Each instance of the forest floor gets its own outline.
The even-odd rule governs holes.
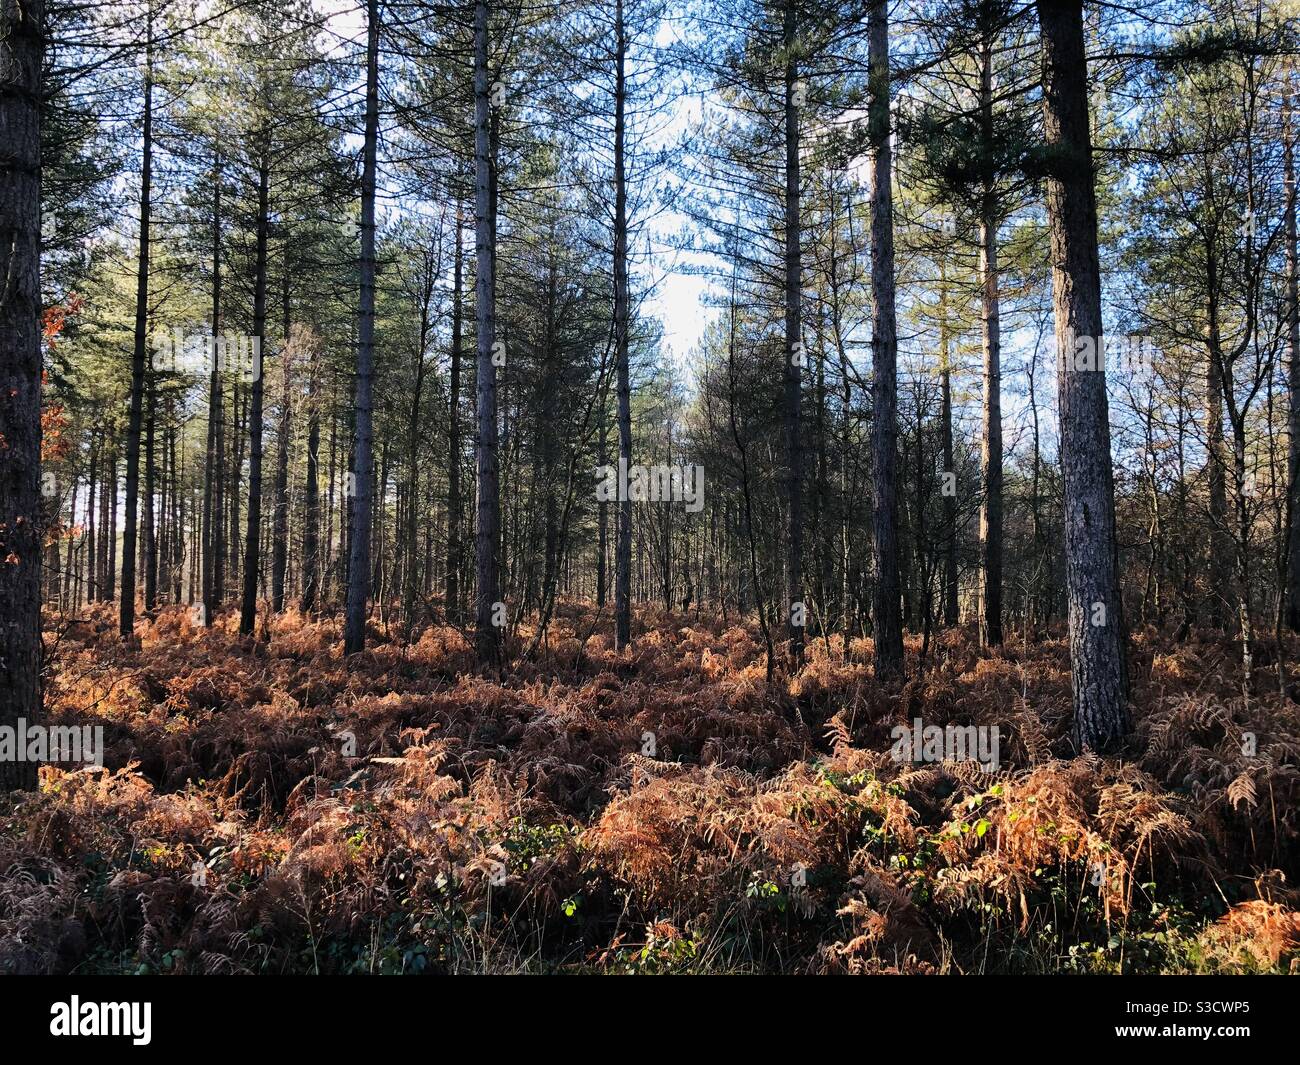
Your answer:
[[[1071,757],[1067,647],[1059,637],[982,654],[968,630],[941,633],[920,671],[919,640],[908,640],[909,681],[889,692],[872,680],[870,642],[811,641],[806,667],[768,689],[757,631],[718,619],[641,613],[630,654],[613,651],[606,617],[587,640],[593,607],[564,603],[537,659],[509,666],[500,680],[476,674],[463,633],[432,627],[409,647],[372,631],[373,649],[345,664],[338,621],[287,615],[272,623],[269,643],[240,642],[230,615],[205,632],[179,607],[139,623],[137,646],[119,644],[108,607],[47,636],[52,663],[46,690],[51,722],[104,727],[104,768],[42,768],[40,793],[0,797],[0,972],[1248,972],[1300,970],[1300,707],[1276,695],[1276,646],[1256,648],[1261,692],[1243,701],[1237,652],[1225,637],[1196,637],[1177,646],[1151,631],[1134,634],[1131,667],[1136,732],[1122,758]],[[922,722],[999,727],[1001,768],[989,773],[973,762],[901,763],[891,756],[891,728]],[[1300,641],[1288,642],[1287,661],[1300,663]]]

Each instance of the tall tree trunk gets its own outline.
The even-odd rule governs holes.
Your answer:
[[[1043,47],[1042,78],[1044,127],[1051,163],[1046,183],[1052,255],[1055,327],[1059,366],[1060,448],[1064,485],[1066,577],[1075,723],[1079,740],[1084,748],[1104,751],[1129,731],[1128,686],[1113,493],[1113,477],[1102,339],[1101,293],[1097,238],[1097,213],[1091,152],[1082,0],[1037,0]],[[1090,366],[1078,369],[1075,355],[1092,343],[1096,357]]]
[[[148,315],[152,160],[153,19],[151,3],[146,18],[146,49],[144,83],[143,137],[134,340],[127,435],[125,503],[119,632],[123,638],[133,635],[135,611],[138,517],[139,507],[139,463],[148,343]]]
[[[1002,643],[1003,463],[1001,414],[1000,325],[998,247],[998,208],[995,191],[989,182],[983,191],[979,227],[980,250],[979,259],[982,305],[983,386],[981,466],[982,490],[979,528],[981,555],[981,599],[980,638],[982,647],[996,647]],[[987,32],[980,43],[980,115],[982,139],[991,148],[994,140],[992,91],[993,40]]]
[[[169,536],[168,575],[170,579],[171,602],[181,604],[182,569],[185,551],[184,538],[184,502],[186,494],[183,488],[185,451],[183,441],[180,445],[179,462],[178,468],[178,434],[174,396],[168,403],[168,462],[170,469],[171,499],[171,518]]]
[[[250,386],[249,443],[249,464],[250,474],[244,550],[243,589],[239,632],[246,637],[253,634],[256,617],[260,563],[262,484],[264,382],[263,363],[265,349],[268,256],[270,151],[270,132],[264,128],[260,135],[258,181],[258,205],[254,294],[252,352],[252,378]]]
[[[426,374],[425,354],[432,326],[433,304],[438,265],[441,252],[440,248],[426,255],[422,290],[415,379],[413,383],[407,441],[407,465],[405,519],[403,554],[404,566],[404,620],[408,642],[413,631],[416,611],[415,607],[421,580],[420,567],[418,563],[418,484],[419,448],[421,437],[419,426],[422,395]]]
[[[476,460],[478,483],[475,537],[476,573],[475,625],[477,654],[483,664],[495,661],[498,649],[498,631],[495,607],[499,588],[498,553],[500,518],[495,342],[495,231],[493,215],[492,181],[494,166],[489,64],[489,0],[476,0],[474,32],[476,270]]]
[[[738,343],[738,321],[737,285],[738,259],[733,259],[733,266],[728,313],[728,412],[732,438],[737,450],[740,466],[744,528],[748,553],[748,570],[743,577],[753,592],[766,651],[766,681],[770,685],[774,676],[775,651],[759,574],[753,500],[750,485],[748,451],[745,436],[741,433],[737,416],[738,387],[737,383],[736,354]],[[742,582],[739,609],[744,614],[747,605]],[[739,256],[739,234],[733,242],[733,255]]]
[[[108,476],[105,485],[104,510],[107,520],[107,534],[105,538],[105,572],[102,585],[105,590],[104,601],[112,601],[118,593],[117,576],[117,549],[118,509],[116,501],[116,493],[118,458],[115,450],[110,454]]]
[[[1288,481],[1287,517],[1288,535],[1287,603],[1286,620],[1291,632],[1300,632],[1300,276],[1297,260],[1297,183],[1295,162],[1293,118],[1293,95],[1290,88],[1292,73],[1287,70],[1288,83],[1284,98],[1284,177],[1286,194],[1285,239],[1286,270],[1285,285],[1287,314],[1289,418]]]
[[[458,198],[456,210],[456,238],[453,279],[452,331],[449,376],[447,502],[448,519],[444,598],[444,610],[448,620],[458,624],[462,615],[460,611],[462,558],[461,424],[460,419],[461,369],[463,353],[463,267],[464,263],[463,244],[464,219],[462,206]]]
[[[831,512],[830,491],[829,447],[831,436],[829,430],[826,374],[827,350],[823,339],[826,315],[824,306],[819,313],[816,383],[815,454],[815,487],[812,497],[811,525],[818,530],[816,567],[817,577],[818,628],[823,640],[827,640],[837,609],[835,598],[834,564],[836,552],[836,531]]]
[[[387,577],[385,550],[386,516],[385,503],[387,499],[391,456],[391,439],[385,438],[380,453],[379,472],[375,490],[372,494],[372,505],[371,520],[372,538],[371,555],[373,560],[370,589],[371,599],[380,605],[381,614],[387,626],[388,599],[386,595]]]
[[[156,454],[157,397],[156,376],[153,367],[147,367],[145,379],[144,460],[144,489],[142,497],[141,565],[144,579],[144,605],[146,612],[153,613],[157,602],[158,560],[157,517],[155,502],[157,487]]]
[[[286,249],[282,299],[283,322],[282,378],[281,401],[277,431],[277,460],[274,490],[275,511],[273,516],[271,597],[273,612],[277,614],[284,612],[289,540],[289,450],[292,411],[291,396],[292,362],[293,350],[290,342],[291,324],[290,281],[289,257]]]
[[[877,568],[874,596],[875,673],[882,679],[903,673],[902,621],[897,508],[897,345],[892,210],[892,156],[890,140],[890,84],[887,5],[881,0],[872,4],[868,17],[870,97],[868,123],[872,154],[871,224],[873,245],[872,290],[874,303],[873,352],[873,416],[874,510],[873,523]]]
[[[803,465],[800,420],[802,374],[805,357],[801,333],[801,276],[800,157],[799,86],[796,60],[797,28],[795,0],[786,0],[783,30],[785,60],[784,85],[785,182],[784,199],[785,245],[784,249],[785,343],[786,349],[783,414],[786,458],[787,538],[786,583],[786,623],[792,663],[797,666],[803,659],[806,606],[802,588],[803,505],[802,490]]]
[[[313,343],[310,355],[311,365],[307,404],[308,408],[307,452],[306,475],[304,487],[302,590],[300,609],[306,615],[316,610],[320,597],[320,505],[319,474],[320,442],[319,357],[318,345]]]
[[[335,547],[336,496],[338,477],[338,390],[336,386],[331,388],[329,457],[327,474],[324,525],[324,548],[321,575],[321,598],[326,601],[330,600],[334,585],[336,564]]]
[[[959,624],[956,474],[954,463],[951,374],[951,333],[948,317],[948,290],[945,265],[941,258],[940,267],[939,321],[941,374],[941,433],[942,459],[946,482],[941,492],[944,521],[944,538],[943,621],[945,626],[951,627]]]
[[[614,226],[614,322],[619,460],[622,471],[632,467],[632,449],[628,321],[629,313],[627,252],[628,248],[625,158],[625,116],[626,94],[625,64],[627,43],[623,0],[616,0],[615,47],[616,45],[614,152],[615,207]],[[618,501],[615,556],[615,649],[623,649],[630,644],[631,616],[632,501],[624,491]]]
[[[229,516],[226,547],[228,583],[231,591],[240,579],[239,552],[242,505],[240,486],[246,447],[244,429],[247,419],[247,393],[236,372],[232,381],[232,421],[230,429],[233,451],[233,462],[227,489],[229,502]]]
[[[100,496],[99,513],[99,532],[97,537],[95,566],[96,578],[96,595],[94,601],[103,602],[111,601],[113,597],[110,585],[109,558],[110,525],[114,519],[116,508],[116,458],[112,448],[111,438],[106,438],[104,452],[101,456]]]
[[[540,392],[542,409],[548,411],[556,409],[558,394],[556,323],[557,319],[558,267],[554,252],[556,236],[553,229],[547,242],[548,256],[545,309],[543,319],[540,358],[543,371]],[[548,610],[554,595],[559,573],[559,520],[556,491],[552,489],[543,493],[543,575],[539,603],[541,609]],[[539,454],[536,466],[547,485],[555,486],[561,483],[558,473],[558,435],[554,418],[544,418],[539,433]]]
[[[597,549],[596,600],[598,608],[604,608],[607,597],[608,504],[601,500],[597,505]],[[597,433],[597,464],[603,471],[608,463],[608,448],[605,397],[600,399],[599,422]]]
[[[510,366],[505,356],[505,342],[501,339],[501,360],[493,360],[501,366],[499,380],[494,383],[494,402],[501,418],[497,444],[498,526],[494,542],[496,552],[497,594],[504,594],[512,571],[511,559],[518,556],[510,533],[517,535],[523,524],[517,519],[522,505],[517,498],[503,509],[499,502],[499,486],[503,476],[509,476],[512,411],[509,400]],[[490,109],[488,167],[490,256],[492,269],[493,328],[495,337],[495,314],[497,290],[497,244],[499,199],[500,109],[493,105]],[[509,528],[512,511],[517,516],[513,527]],[[489,40],[489,59],[492,53]]]
[[[44,559],[42,570],[43,580],[42,603],[48,602],[57,611],[59,607],[58,597],[60,584],[61,552],[58,536],[53,536],[43,549]],[[52,471],[43,476],[43,492],[41,522],[57,527],[60,523],[63,504],[63,487],[58,472]]]
[[[212,287],[212,333],[208,354],[210,360],[207,446],[205,456],[203,506],[201,521],[202,563],[202,623],[207,627],[213,623],[219,597],[219,590],[223,577],[219,545],[222,520],[220,481],[222,476],[221,459],[224,432],[222,408],[223,403],[221,369],[217,355],[221,323],[221,156],[216,154],[213,168]]]
[[[1223,382],[1223,357],[1218,305],[1218,272],[1215,257],[1212,253],[1209,262],[1210,284],[1207,333],[1208,354],[1205,381],[1205,427],[1209,514],[1211,524],[1207,558],[1206,619],[1211,628],[1222,629],[1226,626],[1226,596],[1231,585],[1230,575],[1231,542],[1228,532],[1228,508],[1226,482],[1228,455],[1224,431]]]
[[[1252,517],[1248,503],[1252,490],[1248,485],[1247,452],[1245,414],[1243,409],[1232,418],[1233,436],[1233,451],[1235,539],[1234,551],[1238,589],[1238,622],[1242,653],[1243,678],[1242,687],[1244,697],[1249,700],[1253,688],[1254,640],[1251,595],[1251,539]],[[1232,388],[1231,372],[1224,373],[1225,388]]]
[[[6,279],[5,299],[0,300],[0,438],[7,444],[0,455],[0,619],[0,726],[15,728],[20,719],[30,725],[42,723],[41,566],[41,379],[40,202],[41,194],[40,109],[44,44],[44,0],[0,0],[0,34],[6,53],[0,89],[0,130],[4,132],[6,158],[0,170],[0,275]],[[26,760],[0,760],[0,790],[32,789],[37,783],[37,764]]]
[[[374,472],[372,413],[373,403],[375,287],[375,207],[378,127],[378,81],[379,21],[378,0],[368,0],[368,27],[366,93],[361,212],[360,287],[355,405],[354,491],[351,510],[350,553],[346,607],[344,654],[360,653],[365,647],[365,627],[370,579],[371,515]]]
[[[845,657],[858,627],[858,594],[854,545],[854,493],[851,484],[853,449],[852,371],[846,345],[843,318],[842,283],[839,276],[838,226],[834,213],[838,206],[838,196],[833,194],[831,198],[830,253],[828,259],[832,329],[837,353],[841,389],[839,397],[840,404],[838,489],[840,498],[840,562],[841,568],[840,591]],[[850,255],[857,257],[852,226],[853,218],[851,191],[845,191],[845,216],[849,231]]]
[[[92,443],[89,458],[87,497],[85,569],[86,577],[86,602],[97,602],[97,553],[96,516],[97,494],[101,489],[99,481],[102,454],[98,443]],[[78,596],[78,607],[81,602]]]

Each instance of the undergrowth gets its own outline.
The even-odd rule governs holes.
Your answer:
[[[108,609],[89,613],[59,634],[46,692],[52,722],[104,727],[104,768],[42,768],[40,793],[0,797],[0,971],[185,973],[692,972],[1287,972],[1300,967],[1300,896],[1296,892],[1300,707],[1264,690],[1243,700],[1229,641],[1197,636],[1177,646],[1150,630],[1134,637],[1134,737],[1116,758],[1079,757],[1070,745],[1068,650],[1058,638],[983,654],[968,631],[943,632],[924,660],[911,642],[907,684],[885,691],[872,680],[870,641],[810,643],[807,666],[769,690],[756,631],[719,620],[644,612],[632,650],[616,654],[605,627],[588,636],[590,608],[566,602],[541,653],[488,676],[474,669],[470,645],[455,627],[429,627],[408,647],[373,630],[373,650],[344,662],[337,619],[277,618],[266,642],[241,642],[229,617],[199,631],[183,609],[162,609],[130,647],[116,642]],[[890,729],[919,717],[934,724],[998,726],[1001,767],[990,773],[972,762],[902,765],[890,758]]]

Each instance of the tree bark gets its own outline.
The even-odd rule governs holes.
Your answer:
[[[452,329],[449,378],[448,482],[447,495],[448,524],[445,575],[444,608],[448,620],[459,624],[460,615],[462,557],[461,426],[460,415],[461,369],[463,354],[463,268],[464,264],[463,243],[464,220],[462,206],[458,199],[456,213],[456,237],[453,284]]]
[[[474,38],[476,268],[476,460],[478,483],[475,538],[476,576],[475,640],[478,657],[486,665],[497,658],[499,633],[494,605],[499,594],[498,547],[500,524],[496,369],[493,359],[495,343],[495,231],[493,223],[492,174],[494,167],[489,69],[489,0],[477,0],[475,5]]]
[[[0,453],[0,725],[15,729],[20,719],[31,725],[42,723],[41,560],[41,295],[40,291],[41,83],[44,46],[44,0],[0,0],[0,37],[7,53],[0,88],[0,129],[4,135],[4,156],[0,166],[0,275],[6,279],[5,298],[0,301],[0,438],[7,444]],[[35,788],[38,766],[27,760],[0,761],[0,791]]]
[[[1050,164],[1047,180],[1047,200],[1053,269],[1054,314],[1059,366],[1060,448],[1063,473],[1067,595],[1075,726],[1081,746],[1105,751],[1129,732],[1128,684],[1114,508],[1113,477],[1105,374],[1102,362],[1102,322],[1096,203],[1090,139],[1082,0],[1036,0],[1042,35],[1043,117]],[[1080,369],[1075,355],[1092,343],[1096,361]]]
[[[307,403],[307,457],[304,490],[303,545],[301,612],[308,615],[316,610],[320,596],[320,548],[319,544],[320,514],[319,470],[320,462],[319,357],[318,345],[313,343],[310,355],[311,367]]]
[[[118,593],[117,578],[117,548],[118,508],[116,502],[116,491],[118,464],[118,457],[115,450],[109,457],[108,476],[104,488],[104,510],[107,522],[107,534],[104,538],[105,542],[105,570],[102,585],[105,591],[104,601],[112,601]]]
[[[874,593],[874,638],[876,675],[882,679],[902,675],[903,655],[897,502],[897,344],[892,207],[892,155],[890,141],[890,85],[887,8],[883,0],[872,4],[868,18],[870,96],[868,124],[872,153],[871,219],[873,248],[872,265],[872,291],[874,304],[873,349],[873,408],[872,446],[874,469],[874,507],[873,524],[877,569]]]
[[[99,478],[102,455],[98,443],[92,443],[88,460],[88,475],[85,550],[86,602],[97,602],[97,545],[96,514],[97,494],[101,489]],[[80,606],[80,593],[77,606]]]
[[[131,637],[134,629],[139,506],[139,464],[148,343],[147,329],[148,324],[152,157],[153,12],[150,4],[146,19],[146,49],[144,83],[143,135],[134,340],[126,448],[125,499],[119,633],[124,638]]]
[[[141,565],[143,571],[144,595],[144,607],[147,614],[152,616],[157,600],[158,560],[157,519],[155,500],[157,488],[156,455],[157,395],[155,368],[147,367],[145,379],[144,456],[144,489],[142,495]]]
[[[226,565],[228,589],[231,593],[240,579],[239,554],[242,501],[240,485],[246,448],[244,430],[247,418],[248,403],[246,389],[241,387],[240,376],[237,372],[232,377],[232,421],[230,427],[230,435],[233,454],[227,491],[229,519],[227,524]]]
[[[623,0],[616,0],[616,42],[614,157],[615,201],[614,261],[614,322],[619,460],[624,470],[632,467],[632,451],[628,322],[629,317],[625,154],[625,114],[626,92],[625,70],[626,40]],[[615,562],[615,647],[621,650],[630,644],[631,609],[632,499],[619,498],[617,512]]]
[[[608,504],[601,500],[597,505],[596,598],[597,608],[604,608],[607,598]],[[597,435],[597,464],[603,470],[608,462],[608,448],[605,397],[600,399],[599,420]]]
[[[783,39],[785,58],[784,83],[785,183],[784,215],[785,243],[784,251],[785,349],[783,423],[786,456],[787,538],[786,583],[786,628],[792,663],[797,667],[803,658],[806,605],[803,601],[802,557],[803,541],[803,464],[800,418],[802,376],[805,359],[801,333],[801,299],[800,134],[797,59],[797,20],[794,0],[787,0],[784,14]]]
[[[289,459],[292,411],[291,396],[292,365],[290,283],[289,255],[286,249],[282,298],[283,323],[282,375],[281,403],[277,431],[277,460],[274,493],[275,509],[273,518],[271,595],[273,613],[283,613],[285,606],[285,588],[288,563],[289,531]]]
[[[983,647],[996,647],[1002,643],[1003,553],[1003,457],[1001,417],[1000,312],[998,250],[998,207],[995,190],[990,181],[983,190],[980,217],[980,248],[979,261],[982,307],[983,386],[981,466],[982,491],[979,528],[981,556],[981,597],[980,640]],[[993,40],[985,33],[980,47],[980,118],[984,143],[991,147],[994,141],[992,98]]]
[[[259,137],[258,202],[254,295],[249,427],[249,465],[250,473],[244,549],[243,590],[239,632],[245,636],[253,635],[256,617],[258,585],[260,571],[264,390],[263,358],[265,349],[268,256],[270,154],[269,131],[263,129]]]
[[[1288,86],[1284,98],[1284,176],[1286,196],[1285,232],[1286,248],[1285,296],[1289,320],[1287,333],[1288,355],[1289,427],[1287,523],[1288,527],[1287,610],[1286,617],[1288,628],[1293,632],[1300,632],[1300,275],[1297,262],[1297,184],[1294,154],[1293,95],[1290,86],[1291,71],[1287,70]]]
[[[1224,428],[1223,348],[1219,323],[1219,274],[1216,257],[1211,251],[1208,264],[1208,285],[1209,289],[1207,335],[1208,352],[1205,381],[1205,413],[1206,469],[1210,523],[1207,565],[1206,618],[1210,627],[1221,630],[1226,626],[1226,597],[1231,582],[1230,573],[1231,541],[1229,536],[1226,473],[1229,464]]]
[[[409,642],[414,629],[417,599],[420,585],[420,567],[417,561],[418,527],[418,472],[421,435],[419,426],[422,396],[427,369],[425,354],[433,324],[434,300],[438,263],[441,253],[440,249],[426,253],[421,297],[420,324],[416,353],[416,371],[412,391],[407,441],[406,502],[403,554],[404,570],[404,622],[406,626],[406,637]]]
[[[378,0],[368,0],[368,33],[360,240],[360,281],[355,399],[355,449],[353,467],[354,480],[351,504],[350,551],[345,617],[344,655],[356,654],[364,650],[370,571],[372,504],[374,473],[372,410],[373,406],[375,286],[375,211],[378,123],[378,75],[379,23]]]
[[[951,364],[951,334],[948,317],[948,289],[945,264],[940,260],[939,325],[940,342],[941,436],[942,460],[946,483],[941,490],[944,524],[944,569],[942,603],[944,626],[949,627],[956,626],[959,622],[957,539],[957,502],[956,498],[952,415]]]
[[[207,447],[205,457],[203,507],[201,521],[202,561],[202,623],[207,627],[213,623],[218,600],[218,590],[224,578],[219,547],[222,518],[220,482],[221,477],[220,456],[224,433],[222,408],[223,404],[221,369],[216,358],[217,342],[221,327],[221,159],[219,153],[214,159],[213,182],[212,271],[212,334],[209,349],[209,393]]]

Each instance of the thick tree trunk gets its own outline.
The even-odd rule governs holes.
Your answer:
[[[1084,748],[1104,751],[1129,731],[1128,694],[1124,625],[1119,577],[1106,381],[1103,362],[1101,299],[1097,236],[1097,214],[1091,153],[1082,0],[1037,0],[1043,46],[1042,80],[1044,126],[1051,163],[1047,181],[1047,201],[1051,238],[1055,325],[1059,365],[1060,449],[1063,472],[1066,578],[1075,722],[1079,741]],[[1090,344],[1096,359],[1080,366],[1075,354],[1087,351]]]
[[[125,639],[133,634],[135,614],[136,572],[138,549],[139,487],[139,461],[147,361],[152,159],[153,15],[151,6],[147,15],[142,154],[135,325],[127,434],[125,501],[119,632]]]
[[[871,219],[873,248],[872,267],[872,291],[874,303],[873,352],[873,419],[874,507],[873,524],[877,569],[874,597],[874,636],[876,673],[881,679],[902,674],[903,654],[898,530],[897,469],[897,345],[892,206],[892,156],[890,140],[890,85],[887,8],[884,1],[873,3],[868,16],[871,88],[868,121],[872,155]]]
[[[476,0],[474,32],[476,264],[476,459],[478,483],[475,538],[476,569],[475,632],[477,653],[482,664],[495,661],[498,651],[497,600],[499,584],[498,557],[500,518],[495,342],[495,229],[493,223],[492,173],[494,169],[489,63],[489,0]]]
[[[0,0],[0,36],[6,52],[0,90],[0,126],[4,139],[4,156],[0,166],[0,275],[6,279],[5,298],[0,301],[0,437],[6,445],[0,453],[0,727],[15,728],[21,719],[29,725],[42,724],[41,565],[41,326],[40,253],[41,205],[40,103],[44,39],[44,0]],[[28,760],[0,760],[0,790],[35,788],[38,767]]]

